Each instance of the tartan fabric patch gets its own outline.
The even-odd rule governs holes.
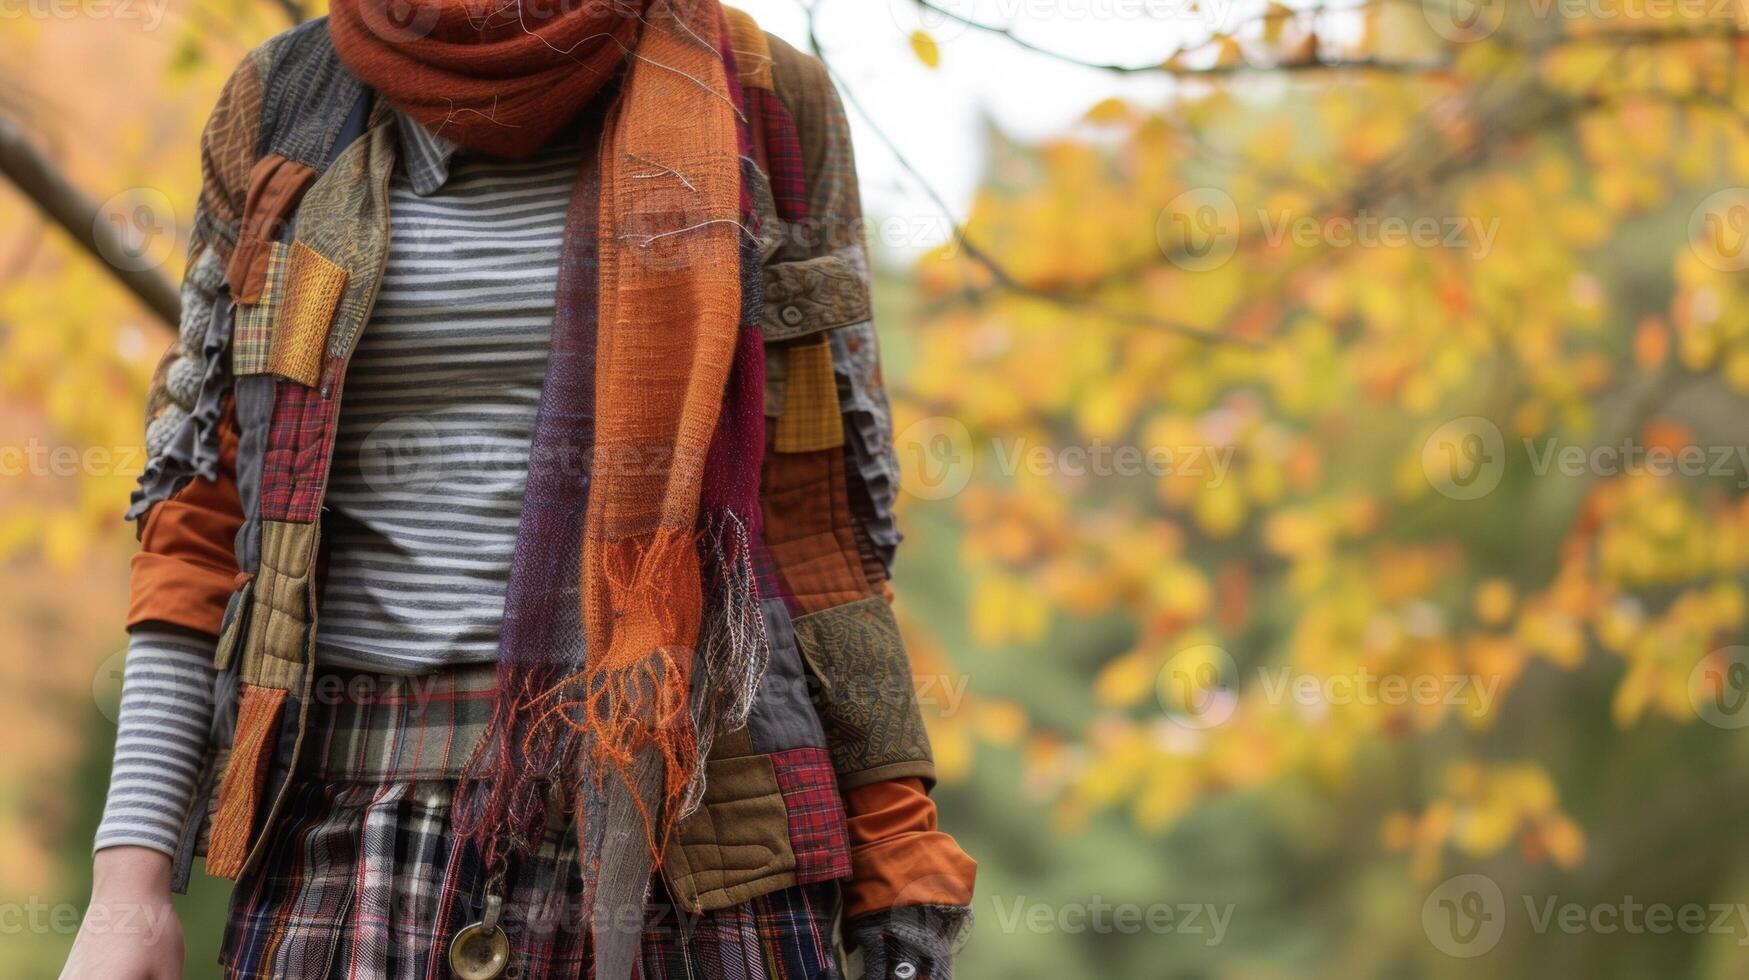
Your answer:
[[[750,88],[745,91],[755,111],[759,112],[766,156],[765,162],[772,192],[779,216],[787,222],[800,222],[808,217],[808,197],[800,138],[795,121],[774,91],[760,88]]]
[[[273,322],[285,273],[287,246],[277,242],[270,245],[260,294],[256,303],[237,306],[232,346],[232,373],[237,376],[267,373]]]
[[[806,884],[848,876],[851,872],[846,812],[837,788],[837,780],[829,751],[821,748],[804,747],[772,754],[772,761],[789,816],[791,842],[797,861],[797,881]]]
[[[275,399],[264,457],[260,507],[262,519],[312,524],[319,509],[333,442],[338,428],[338,400],[313,387],[281,381],[275,384]]]
[[[770,980],[843,980],[833,932],[839,902],[832,885],[803,885],[782,890],[718,912],[686,917],[660,912],[646,918],[640,980],[699,980],[705,978],[766,978]]]
[[[227,977],[243,980],[295,977],[337,980],[434,980],[451,976],[446,959],[449,942],[460,929],[481,918],[488,877],[476,849],[459,843],[451,819],[457,785],[452,780],[365,780],[341,784],[300,770],[292,784],[282,818],[268,837],[268,851],[234,888],[220,958]],[[641,980],[739,976],[772,980],[841,980],[833,934],[840,907],[834,884],[797,885],[721,911],[692,915],[675,907],[658,879],[645,908]],[[503,920],[512,952],[510,977],[589,977],[590,957],[574,826],[557,818],[534,854],[513,864],[502,882]],[[338,715],[322,714],[330,726]],[[409,708],[401,701],[391,714]]]
[[[405,676],[335,671],[318,675],[312,685],[310,730],[301,769],[330,783],[377,782],[457,778],[483,737],[494,705],[496,666],[490,663],[426,674]]]
[[[789,347],[781,353],[788,355],[783,413],[777,419],[773,436],[773,451],[780,453],[804,453],[840,447],[844,442],[843,418],[839,404],[830,343],[824,336],[818,336],[813,341]]]

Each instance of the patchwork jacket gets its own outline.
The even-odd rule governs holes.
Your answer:
[[[148,463],[129,515],[140,521],[128,625],[160,621],[216,635],[221,695],[207,765],[176,864],[179,888],[198,852],[212,873],[235,877],[256,860],[300,753],[312,689],[326,489],[349,359],[371,314],[389,242],[388,185],[399,147],[395,115],[339,63],[321,20],[274,38],[251,54],[228,82],[202,139],[203,182],[183,292],[180,332],[156,373],[148,405]],[[662,863],[670,892],[690,910],[719,909],[789,885],[842,877],[851,872],[844,795],[876,784],[934,780],[930,750],[885,584],[899,537],[893,515],[898,473],[870,309],[868,264],[846,119],[823,66],[734,14],[730,21],[762,179],[754,187],[765,266],[763,325],[767,346],[767,448],[762,490],[767,549],[765,614],[772,643],[770,666],[747,727],[718,738],[709,761],[705,802],[680,828]],[[971,863],[960,854],[965,881],[912,892],[894,904],[965,904]],[[239,688],[272,695],[238,701]]]

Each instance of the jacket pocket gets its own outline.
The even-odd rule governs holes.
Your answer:
[[[795,883],[797,864],[789,837],[789,814],[771,755],[750,755],[706,761],[704,798],[696,811],[678,824],[665,852],[663,866],[671,891],[684,907],[697,911],[726,908]]]

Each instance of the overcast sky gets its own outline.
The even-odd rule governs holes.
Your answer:
[[[1157,101],[1167,95],[1169,82],[1156,74],[1127,77],[1066,64],[1021,49],[1008,40],[950,22],[927,25],[940,44],[941,67],[930,71],[912,54],[908,37],[923,23],[913,0],[811,0],[818,9],[818,32],[825,56],[842,82],[960,218],[981,171],[981,120],[987,115],[1007,132],[1024,138],[1062,133],[1093,103],[1116,93]],[[1158,64],[1186,39],[1206,37],[1211,19],[1240,17],[1249,0],[1106,0],[943,0],[941,5],[987,23],[1006,25],[1029,41],[1085,59],[1111,63]],[[887,240],[941,237],[926,195],[903,170],[865,119],[849,106],[869,216],[895,223],[881,229]],[[806,0],[733,0],[771,32],[806,50]]]

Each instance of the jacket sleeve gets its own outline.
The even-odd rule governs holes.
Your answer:
[[[155,371],[146,405],[146,463],[127,516],[137,522],[141,547],[132,564],[128,626],[156,621],[216,635],[225,604],[238,576],[233,540],[243,520],[236,480],[237,435],[229,409],[230,380],[228,359],[231,307],[224,274],[238,239],[259,123],[264,50],[257,50],[241,64],[225,85],[201,138],[202,183],[191,232],[178,331]]]
[[[781,174],[772,174],[777,211],[786,218],[775,262],[768,270],[764,329],[768,340],[768,414],[775,417],[771,455],[781,459],[828,453],[837,518],[827,522],[840,555],[831,584],[801,591],[805,612],[794,621],[798,642],[823,690],[820,706],[847,808],[852,859],[845,912],[851,944],[864,946],[865,976],[876,980],[904,961],[923,970],[897,976],[950,977],[952,952],[968,927],[976,864],[937,824],[937,810],[927,791],[935,775],[910,664],[891,609],[887,582],[899,536],[894,515],[899,480],[891,413],[881,377],[878,339],[872,317],[869,259],[849,131],[841,101],[822,63],[771,39],[773,80],[794,125],[803,181],[787,202]],[[807,577],[824,577],[827,560],[814,559]]]
[[[228,407],[219,426],[220,456],[214,478],[195,477],[148,512],[140,524],[140,549],[133,557],[130,572],[130,595],[126,626],[131,630],[144,623],[168,624],[217,637],[226,605],[240,577],[233,544],[243,520],[235,476],[237,437]]]

